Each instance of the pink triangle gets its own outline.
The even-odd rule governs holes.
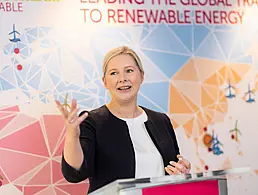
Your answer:
[[[15,113],[5,112],[0,112],[0,118],[4,118],[11,115],[15,115],[17,113],[13,114]]]
[[[61,136],[64,130],[64,123],[62,117],[59,115],[44,115],[43,118],[43,122],[47,136],[48,141],[50,150],[50,153],[53,154],[53,152],[55,149],[57,145],[57,144],[61,138]]]
[[[17,114],[17,116],[11,121],[10,122],[5,128],[1,130],[1,135],[7,135],[8,135],[21,129],[22,128],[27,126],[32,123],[36,121],[36,119],[23,114]],[[4,136],[0,136],[2,137]]]
[[[55,191],[56,195],[66,195],[68,194],[64,192],[57,188],[55,188]]]
[[[47,187],[41,191],[36,194],[38,195],[55,195],[55,191],[53,187],[49,186],[50,187]]]
[[[55,183],[59,181],[64,178],[61,171],[61,164],[55,161],[52,161],[52,169],[53,179],[53,183]]]
[[[46,160],[45,158],[37,157],[36,156],[19,153],[18,152],[5,150],[0,148],[1,163],[1,167],[7,177],[11,182],[15,180],[34,168],[45,161]],[[18,163],[19,167],[18,165],[14,163]]]
[[[2,139],[1,140],[1,147],[24,152],[34,154],[45,156],[49,156],[48,152],[40,125],[38,121],[34,123]]]
[[[52,184],[51,181],[51,169],[50,162],[48,162],[36,175],[32,178],[31,179],[27,184],[28,185],[48,185]]]
[[[9,183],[8,179],[2,171],[0,168],[0,180],[3,186],[4,185]],[[0,161],[1,162],[1,159]],[[1,163],[0,164],[1,166]]]
[[[47,187],[43,186],[25,186],[24,189],[24,194],[27,195],[33,195]]]
[[[28,181],[30,181],[32,177],[44,166],[44,163],[41,164],[38,166],[37,166],[33,169],[32,169],[26,173],[22,176],[17,179],[18,180],[16,180],[12,182],[16,185],[24,185],[28,183]],[[41,165],[43,164],[43,166]]]
[[[64,146],[64,138],[56,151],[54,156],[56,157],[57,156],[62,156],[62,154]]]
[[[12,119],[16,117],[16,114],[2,119],[0,119],[0,130],[2,130]]]
[[[17,185],[13,185],[22,192],[23,192],[23,186]]]
[[[10,106],[12,107],[2,108],[1,107],[0,112],[4,111],[15,112],[20,112],[20,110],[18,106]]]
[[[57,185],[55,186],[66,192],[70,194],[83,195],[87,194],[88,189],[89,185],[90,184],[84,183],[81,183],[77,184],[71,184],[61,185]]]

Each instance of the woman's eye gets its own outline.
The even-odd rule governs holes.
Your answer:
[[[128,69],[127,72],[130,73],[134,71],[132,69]]]
[[[115,72],[111,72],[110,75],[115,75],[117,73]]]

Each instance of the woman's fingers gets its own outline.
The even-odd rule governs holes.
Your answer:
[[[65,120],[66,117],[67,119],[68,113],[67,109],[64,109],[63,105],[57,100],[55,100],[55,101],[57,105],[57,107],[63,116]]]
[[[181,155],[177,155],[178,160],[179,159],[178,163],[183,165],[184,167],[190,171],[191,167],[191,163]]]
[[[88,117],[88,113],[86,111],[84,114],[77,118],[77,119],[74,123],[75,126],[77,126]]]
[[[73,123],[78,117],[78,115],[77,114],[80,109],[81,108],[74,108],[76,109],[72,109],[74,110],[69,113],[66,121],[69,123]]]
[[[176,175],[181,173],[177,168],[170,165],[169,165],[164,169],[171,175]]]

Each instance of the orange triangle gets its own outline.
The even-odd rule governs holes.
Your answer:
[[[218,73],[222,81],[222,85],[224,83],[227,78],[227,68],[228,67],[224,66],[218,71]]]
[[[232,76],[235,82],[235,83],[239,83],[240,82],[242,78],[232,69],[230,70],[231,74],[230,75]],[[231,79],[230,78],[230,80],[231,80]]]
[[[198,76],[200,81],[202,82],[206,80],[223,67],[223,64],[224,62],[217,61],[215,60],[208,59],[196,57],[194,59],[194,63],[197,73]]]
[[[176,121],[171,118],[171,122],[174,129],[178,128],[179,126],[176,122]]]
[[[211,96],[207,93],[205,89],[202,88],[202,107],[205,107],[206,106],[214,103],[214,101]]]
[[[182,97],[182,96],[178,91],[173,84],[170,84],[170,89],[169,106],[169,113],[190,113],[192,112],[188,105],[187,105],[185,101]]]
[[[193,124],[193,119],[189,120],[187,123],[186,122],[183,126],[185,130],[186,135],[189,139],[190,138],[192,134]]]
[[[188,64],[186,64],[182,67],[181,68],[174,76],[172,79],[172,80],[176,80],[193,81],[199,81],[196,70],[195,68],[193,59],[191,59],[186,63]]]
[[[219,99],[220,90],[219,87],[211,86],[203,85],[203,89],[206,90],[206,91],[209,95],[214,101],[218,99]]]
[[[206,80],[205,79],[204,84],[210,85],[218,87],[220,86],[220,84],[218,76],[215,72],[213,75]]]
[[[182,125],[183,125],[192,118],[193,118],[193,114],[173,114],[171,117],[177,124]]]
[[[182,92],[182,94],[188,98],[194,104],[198,107],[202,106],[201,105],[201,85],[197,82],[177,81],[173,81],[174,86],[178,89],[178,91]]]
[[[231,69],[235,71],[234,72],[239,75],[239,77],[243,78],[246,73],[250,70],[251,66],[250,64],[230,64]]]

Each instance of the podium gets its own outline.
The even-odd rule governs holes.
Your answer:
[[[170,175],[161,177],[151,178],[125,179],[117,180],[89,194],[90,195],[173,195],[212,195],[228,195],[227,181],[228,177],[238,174],[250,172],[250,168],[246,167],[242,168],[237,168],[225,170],[219,170],[206,172],[186,174],[176,175]]]

